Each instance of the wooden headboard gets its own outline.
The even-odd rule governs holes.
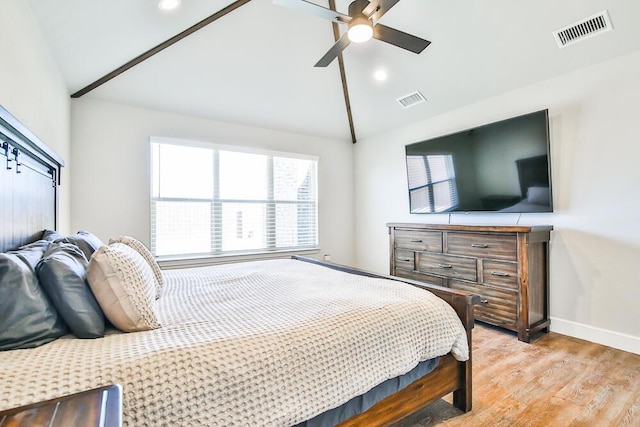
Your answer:
[[[0,252],[15,248],[21,245],[39,239],[43,229],[58,229],[58,187],[60,183],[60,171],[65,162],[50,149],[2,106],[0,107]]]

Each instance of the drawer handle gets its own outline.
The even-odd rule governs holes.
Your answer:
[[[438,262],[437,267],[445,269],[451,269],[452,267],[452,265],[450,264],[443,264],[439,263]]]
[[[487,244],[483,244],[475,243],[470,245],[472,246],[470,247],[475,248],[487,248],[490,246]]]
[[[409,258],[400,258],[397,260],[407,262],[411,261],[411,259]]]
[[[508,277],[511,275],[503,272],[493,271],[492,270],[491,275],[501,277]]]
[[[479,301],[481,302],[479,303],[483,304],[487,304],[490,302],[486,299],[484,299]]]
[[[413,243],[421,243],[424,241],[421,239],[411,239],[410,242]]]

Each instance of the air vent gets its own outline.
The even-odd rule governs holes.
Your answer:
[[[597,14],[579,21],[575,23],[554,32],[553,35],[559,47],[562,48],[604,33],[613,29],[613,28],[607,9]]]
[[[426,101],[426,98],[419,92],[417,91],[402,97],[396,100],[405,108],[409,108],[410,107]]]

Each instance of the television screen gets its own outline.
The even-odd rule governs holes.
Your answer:
[[[553,211],[550,175],[548,109],[535,112],[448,135],[410,144],[405,146],[410,206],[411,213],[481,212],[509,212],[524,213]]]

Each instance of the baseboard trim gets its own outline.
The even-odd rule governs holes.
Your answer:
[[[575,322],[557,318],[551,316],[551,323],[550,327],[551,331],[561,334],[589,341],[636,354],[640,354],[640,337],[630,335],[616,332],[582,324]]]

